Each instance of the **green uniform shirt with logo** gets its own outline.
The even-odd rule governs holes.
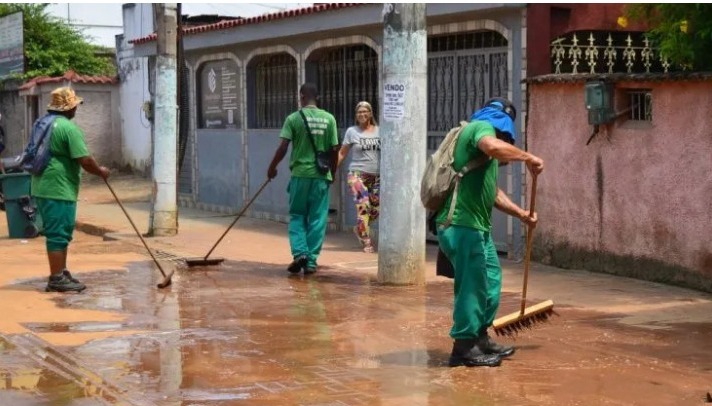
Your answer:
[[[290,170],[293,177],[311,178],[333,180],[331,173],[323,174],[318,171],[315,161],[315,153],[304,125],[304,121],[298,111],[289,115],[286,119],[279,137],[292,141],[292,149],[290,159]],[[303,111],[307,119],[317,150],[322,151],[328,151],[338,144],[337,126],[334,116],[325,110],[314,108],[304,108]]]
[[[50,148],[52,156],[47,166],[41,175],[32,177],[32,196],[49,199],[69,201],[77,201],[81,176],[81,166],[78,159],[90,155],[85,141],[84,134],[78,126],[64,116],[58,116],[54,121],[51,135]]]
[[[486,232],[491,231],[491,215],[497,192],[498,160],[492,159],[468,173],[461,179],[453,219],[451,224],[473,228]],[[490,136],[495,137],[496,133],[492,125],[484,121],[473,121],[464,128],[459,136],[455,147],[453,168],[458,171],[468,162],[484,154],[477,146],[478,142],[484,137]],[[441,224],[446,221],[452,198],[451,194],[437,218],[437,223]]]

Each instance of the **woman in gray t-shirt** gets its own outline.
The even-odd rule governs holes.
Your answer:
[[[353,152],[348,174],[347,181],[354,198],[357,216],[357,224],[353,231],[363,246],[364,252],[371,253],[375,251],[371,241],[369,224],[377,220],[379,215],[380,161],[380,150],[381,146],[378,128],[371,105],[363,100],[356,105],[356,125],[351,127],[346,131],[338,157],[339,167],[349,153]]]

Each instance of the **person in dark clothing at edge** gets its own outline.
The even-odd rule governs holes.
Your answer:
[[[466,174],[462,178],[451,225],[444,227],[452,199],[452,194],[436,218],[440,248],[452,264],[454,271],[454,297],[453,324],[450,335],[454,343],[448,366],[498,366],[503,358],[513,355],[515,348],[497,344],[489,337],[487,330],[493,323],[500,301],[501,279],[502,271],[491,234],[491,217],[493,207],[532,226],[537,222],[536,213],[530,213],[513,203],[505,193],[497,187],[498,167],[513,161],[523,161],[531,174],[537,175],[543,171],[544,164],[543,160],[514,146],[516,110],[508,99],[494,98],[485,103],[484,107],[473,114],[471,121],[462,131],[455,147],[453,168],[458,171],[468,162],[484,154],[490,157],[489,161]]]

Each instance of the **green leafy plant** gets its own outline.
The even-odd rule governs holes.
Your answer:
[[[663,56],[667,57],[669,61],[687,70],[712,70],[712,53],[710,49],[712,45],[712,4],[698,4],[670,3],[666,4],[632,4],[627,6],[626,15],[632,20],[644,22],[650,27],[648,34]]]
[[[25,80],[40,76],[60,76],[69,70],[73,70],[79,74],[88,75],[105,75],[112,76],[116,75],[116,70],[111,57],[107,57],[106,49],[92,45],[82,31],[49,14],[46,10],[48,4],[28,3],[6,3],[0,5],[0,15],[6,15],[18,12],[23,12],[24,42],[26,65],[25,73],[17,78]]]

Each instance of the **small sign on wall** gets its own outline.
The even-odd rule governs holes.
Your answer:
[[[199,128],[208,129],[230,129],[239,127],[238,100],[238,68],[235,62],[228,60],[206,62],[200,70],[200,110]]]
[[[383,118],[388,121],[399,121],[403,119],[405,114],[405,85],[400,82],[391,82],[384,85],[383,100]]]

